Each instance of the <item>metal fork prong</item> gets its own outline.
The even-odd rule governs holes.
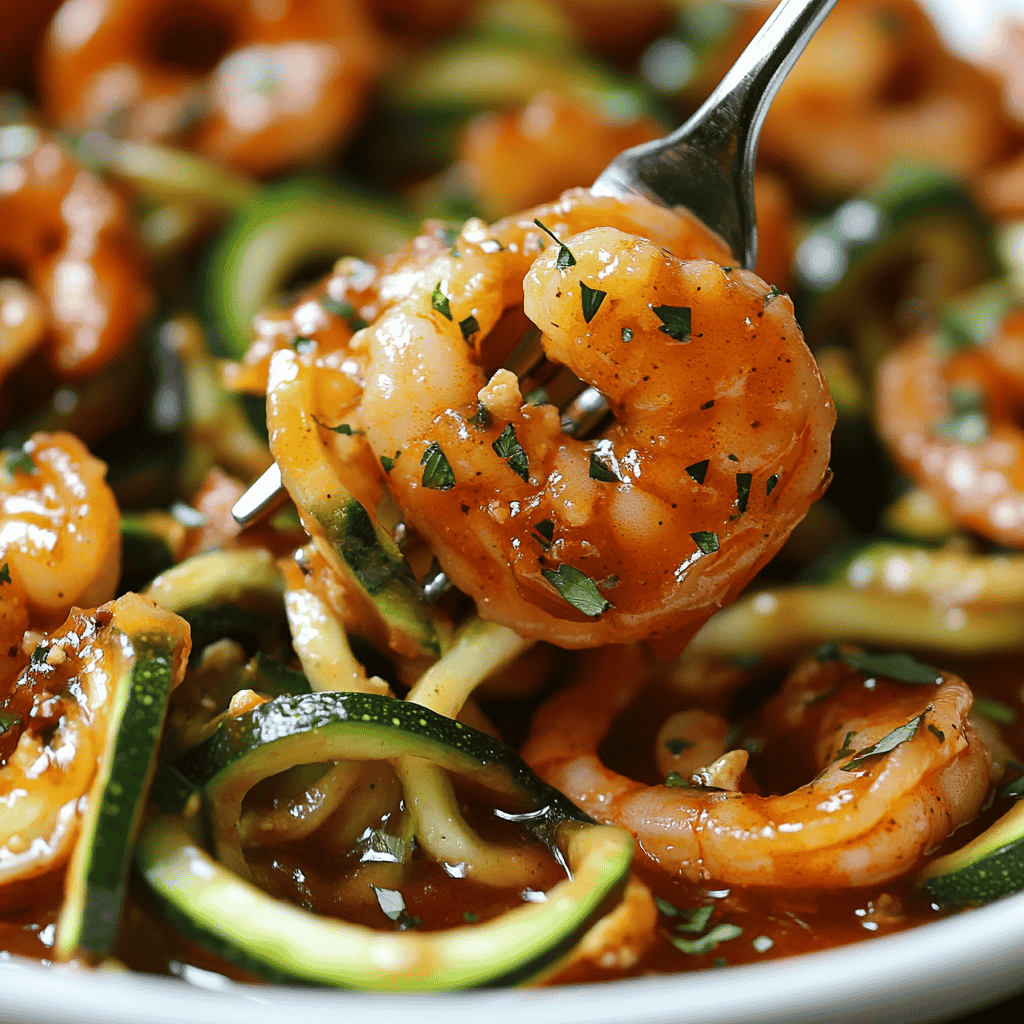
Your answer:
[[[284,505],[289,498],[283,486],[280,468],[274,463],[245,491],[231,509],[232,516],[240,526],[244,527],[272,513]]]
[[[562,432],[578,438],[587,436],[594,431],[610,412],[607,400],[599,390],[593,387],[588,387],[583,391],[563,410],[561,422]]]

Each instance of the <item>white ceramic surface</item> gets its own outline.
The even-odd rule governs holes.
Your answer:
[[[1023,894],[907,932],[817,954],[687,975],[528,991],[488,990],[432,996],[389,996],[308,989],[240,986],[196,971],[194,984],[148,976],[38,968],[0,962],[0,1024],[329,1024],[703,1024],[908,1024],[949,1019],[1024,990],[1024,898]],[[1024,0],[929,0],[947,39],[968,53],[991,40],[1000,14],[1024,18]]]

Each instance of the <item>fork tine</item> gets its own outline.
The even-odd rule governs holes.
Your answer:
[[[231,509],[232,516],[241,527],[245,527],[277,510],[287,501],[287,493],[283,486],[280,468],[274,463],[246,490]]]

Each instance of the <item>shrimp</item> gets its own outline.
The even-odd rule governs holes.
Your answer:
[[[601,762],[596,751],[616,715],[631,703],[653,674],[634,649],[622,648],[591,653],[576,682],[539,710],[522,755],[542,777],[599,820],[631,830],[645,855],[665,871],[696,881],[779,887],[836,888],[871,884],[897,877],[916,865],[924,854],[979,811],[990,787],[990,755],[967,719],[973,695],[960,679],[943,673],[940,685],[904,686],[869,680],[840,660],[824,662],[811,658],[796,667],[765,711],[765,721],[779,732],[772,739],[789,751],[807,751],[815,779],[781,796],[708,789],[695,773],[695,787],[648,786],[613,772]],[[888,752],[871,755],[875,743]]]
[[[61,621],[73,605],[92,607],[113,597],[120,570],[120,535],[119,512],[115,498],[104,480],[106,465],[94,458],[77,438],[67,433],[34,434],[19,451],[3,451],[0,466],[0,563],[3,573],[0,594],[26,606],[35,624],[50,625]]]
[[[1024,309],[1007,316],[996,332],[979,346],[942,355],[936,338],[916,337],[889,354],[879,367],[875,409],[880,433],[902,470],[933,494],[956,521],[1008,547],[1024,548],[1024,435],[1019,418],[1024,406]]]
[[[474,228],[432,263],[408,299],[393,306],[370,328],[360,415],[371,448],[389,461],[388,484],[405,517],[429,543],[450,580],[476,600],[481,617],[502,623],[520,634],[574,647],[647,639],[665,653],[676,653],[711,613],[730,600],[774,553],[825,486],[833,411],[828,392],[793,318],[791,302],[751,274],[700,258],[683,261],[658,246],[669,243],[687,256],[708,246],[686,220],[647,204],[596,200],[581,191],[535,213],[562,241],[531,259],[542,236],[526,217],[496,225],[493,234]],[[599,442],[582,442],[563,435],[557,408],[524,402],[509,370],[498,370],[489,383],[483,366],[503,360],[519,304],[542,332],[545,353],[603,392],[618,422]]]
[[[39,641],[32,658],[0,704],[0,712],[9,723],[0,738],[0,882],[7,899],[8,888],[59,867],[70,856],[78,831],[78,823],[107,738],[109,716],[115,703],[111,682],[124,658],[133,652],[117,623],[152,624],[177,638],[173,682],[181,681],[189,648],[187,623],[146,599],[132,593],[93,611],[75,608],[62,626]]]
[[[15,264],[46,312],[45,352],[52,369],[63,377],[83,377],[100,368],[134,341],[136,329],[150,308],[151,297],[126,202],[74,159],[52,136],[26,124],[0,127],[0,259]],[[31,316],[29,305],[24,304],[26,316]]]
[[[760,142],[761,154],[774,163],[783,164],[815,190],[829,195],[852,193],[874,181],[896,161],[912,161],[941,167],[960,178],[967,178],[1003,155],[1012,132],[1002,109],[999,85],[989,74],[950,54],[915,0],[843,0],[822,25],[779,92],[766,119]]]
[[[109,0],[98,7],[87,0],[66,0],[52,21],[41,56],[39,79],[48,114],[55,123],[74,130],[124,128],[128,137],[153,141],[187,135],[191,147],[210,157],[262,175],[328,151],[354,126],[375,70],[381,44],[358,0],[295,0],[280,7],[220,0],[196,7],[165,0],[156,3],[133,0]]]

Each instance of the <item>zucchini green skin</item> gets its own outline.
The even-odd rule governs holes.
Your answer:
[[[118,636],[119,630],[111,630],[110,642],[121,645],[121,657],[126,660],[114,685],[107,736],[80,828],[80,834],[65,879],[65,897],[56,927],[55,952],[60,960],[78,956],[96,960],[108,955],[116,938],[134,847],[153,774],[170,691],[183,674],[188,644],[183,622],[172,631],[133,632]],[[119,604],[138,597],[127,595]],[[152,617],[157,627],[161,616]],[[114,626],[118,624],[116,604]]]
[[[1024,801],[1020,801],[992,826],[961,849],[932,861],[918,877],[915,883],[924,889],[935,903],[944,906],[956,906],[985,903],[1024,889]]]
[[[574,877],[553,889],[546,903],[523,905],[488,923],[438,932],[383,932],[320,917],[268,896],[201,849],[180,818],[166,816],[149,825],[139,843],[137,861],[143,876],[174,925],[208,948],[271,980],[389,991],[445,989],[526,982],[556,968],[586,930],[616,902],[628,876],[633,850],[633,838],[619,829],[599,825],[535,775],[513,751],[487,735],[415,704],[371,694],[333,692],[278,698],[241,717],[223,723],[217,733],[183,758],[178,769],[202,788],[219,856],[237,849],[237,827],[243,796],[260,780],[297,763],[419,756],[500,794],[527,826],[566,860]]]
[[[301,180],[282,183],[263,190],[258,200],[233,220],[220,237],[210,257],[206,301],[209,320],[227,355],[240,359],[251,342],[250,320],[285,286],[291,273],[313,259],[394,252],[412,235],[414,228],[392,209],[316,180]]]

